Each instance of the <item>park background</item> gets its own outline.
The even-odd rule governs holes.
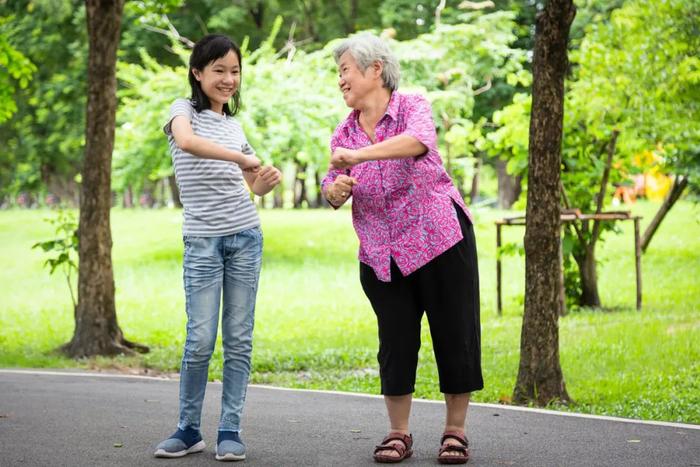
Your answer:
[[[518,367],[525,284],[522,226],[504,229],[504,247],[496,250],[494,221],[525,212],[528,181],[528,148],[535,16],[546,2],[505,0],[491,2],[333,1],[170,0],[166,2],[125,2],[117,66],[118,104],[111,178],[115,298],[119,325],[128,339],[151,348],[147,354],[71,359],[56,351],[73,334],[76,273],[75,238],[85,140],[88,41],[85,6],[76,0],[0,1],[0,258],[0,367],[75,367],[135,373],[176,374],[183,346],[185,317],[182,272],[181,212],[162,126],[173,98],[188,96],[185,63],[191,43],[209,31],[232,35],[244,48],[241,120],[252,145],[264,161],[284,169],[285,181],[273,194],[258,199],[265,238],[264,261],[257,308],[252,382],[286,386],[378,393],[376,320],[358,282],[357,242],[347,207],[333,212],[320,197],[318,183],[328,165],[330,132],[347,113],[338,90],[331,50],[338,39],[361,30],[372,30],[388,39],[402,62],[402,91],[424,93],[431,101],[445,166],[475,214],[481,284],[484,390],[474,394],[474,401],[511,403]],[[561,366],[572,403],[549,405],[555,409],[647,419],[700,423],[700,234],[697,181],[700,164],[700,1],[589,0],[576,2],[578,10],[569,37],[561,177],[567,208],[587,213],[615,210],[643,216],[643,307],[636,311],[633,223],[575,223],[561,230],[567,312],[559,318]],[[416,396],[439,399],[429,332],[424,327]],[[504,261],[504,305],[501,317],[496,312],[495,258]],[[219,343],[210,368],[210,379],[220,378],[222,361]]]

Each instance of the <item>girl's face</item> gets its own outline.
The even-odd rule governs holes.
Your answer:
[[[228,103],[239,87],[241,78],[240,65],[237,55],[232,49],[226,55],[210,63],[202,70],[193,69],[193,74],[200,83],[202,90],[209,100],[211,105],[211,110],[219,113],[223,113],[223,105]]]
[[[382,69],[380,64],[375,62],[373,65],[368,66],[364,72],[360,69],[356,61],[350,52],[346,51],[340,58],[338,63],[339,77],[338,84],[346,104],[349,107],[355,109],[361,108],[368,94],[382,87],[381,75]]]

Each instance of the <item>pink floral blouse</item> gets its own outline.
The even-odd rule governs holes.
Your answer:
[[[344,173],[356,178],[359,182],[352,190],[352,210],[353,224],[360,241],[359,260],[373,268],[380,281],[391,282],[390,259],[394,260],[403,275],[408,275],[426,264],[461,240],[462,234],[452,201],[461,207],[472,222],[472,216],[444,168],[437,147],[436,134],[430,103],[420,95],[407,95],[393,92],[386,112],[375,127],[376,143],[400,134],[413,136],[427,147],[428,151],[420,156],[402,159],[364,162],[349,169],[341,170],[331,168],[322,181],[323,186],[334,181],[337,176]],[[331,152],[339,147],[358,149],[373,144],[358,122],[359,111],[355,110],[336,128],[331,140]]]

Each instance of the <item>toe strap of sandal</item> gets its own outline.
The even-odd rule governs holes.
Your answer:
[[[469,444],[467,439],[462,433],[456,432],[445,432],[441,439],[441,447],[438,455],[449,452],[457,452],[465,456],[468,454],[468,448]],[[459,442],[459,445],[455,444],[445,444],[446,439],[453,439]]]
[[[462,456],[466,456],[468,448],[466,446],[449,444],[446,444],[442,445],[439,451],[439,455],[450,452],[457,452],[461,454]]]
[[[464,448],[468,448],[469,444],[467,439],[465,435],[461,433],[457,432],[444,432],[440,442],[443,445],[447,439],[453,439],[459,442]]]
[[[389,434],[383,439],[381,444],[375,446],[374,454],[378,453],[379,451],[390,450],[395,450],[400,458],[407,450],[411,448],[413,443],[412,436],[396,432],[394,432]],[[398,441],[402,444],[391,443],[391,441]]]

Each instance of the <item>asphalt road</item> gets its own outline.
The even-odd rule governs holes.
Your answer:
[[[155,445],[174,430],[177,421],[178,381],[88,373],[0,370],[0,467],[19,466],[158,466],[222,465],[214,459],[221,384],[209,383],[204,409],[202,431],[208,446],[204,452],[177,459],[157,459],[152,457]],[[641,422],[481,404],[471,404],[468,425],[472,456],[469,466],[700,466],[700,426]],[[387,432],[384,403],[380,397],[251,386],[248,393],[242,436],[248,447],[248,459],[237,465],[254,466],[372,466],[371,450]],[[438,402],[415,401],[411,422],[415,443],[415,456],[401,464],[408,466],[438,465],[435,460],[444,414],[444,405]]]

